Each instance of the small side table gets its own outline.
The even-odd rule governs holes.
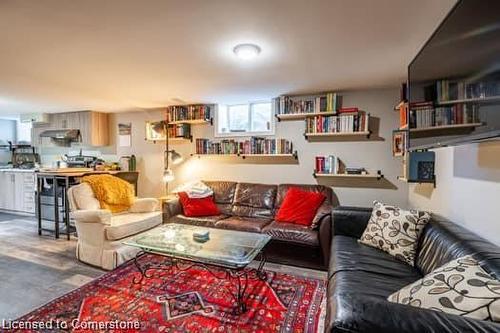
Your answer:
[[[168,202],[170,201],[174,201],[178,200],[178,197],[174,194],[168,194],[170,195],[163,196],[158,198],[158,199],[160,202],[161,207],[163,214],[163,223],[166,223],[168,218],[169,218],[170,214],[168,206]]]

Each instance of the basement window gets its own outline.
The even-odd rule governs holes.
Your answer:
[[[255,102],[255,103],[228,105],[219,105],[217,109],[216,120],[216,137],[224,137],[266,135],[274,135],[274,120],[272,106],[271,102]]]

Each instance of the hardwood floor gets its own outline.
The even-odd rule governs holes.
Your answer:
[[[76,239],[67,240],[62,238],[58,240],[49,235],[39,237],[36,230],[36,222],[34,218],[1,213],[0,215],[0,319],[15,319],[35,308],[80,286],[105,273],[105,271],[77,261],[75,255]],[[317,278],[326,279],[326,272],[269,263],[264,267],[269,270]]]
[[[0,213],[0,296],[0,319],[14,319],[31,310],[88,282],[104,273],[102,270],[78,262],[75,258],[75,252],[76,240],[55,239],[51,236],[38,236],[36,228],[36,222],[33,218]]]

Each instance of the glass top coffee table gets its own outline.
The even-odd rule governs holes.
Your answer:
[[[133,283],[141,283],[143,279],[151,277],[151,270],[158,269],[166,269],[187,270],[194,266],[203,268],[219,279],[225,279],[231,282],[236,281],[236,288],[228,288],[235,300],[237,306],[234,312],[241,313],[246,312],[246,290],[249,279],[255,279],[266,280],[266,275],[263,269],[265,262],[264,248],[270,240],[270,236],[262,234],[202,227],[180,224],[169,223],[140,234],[124,242],[124,244],[142,249],[133,260],[141,275],[139,279],[134,279]],[[141,266],[138,259],[144,252],[164,256],[166,259],[164,264],[157,266]],[[256,258],[260,259],[258,268],[252,268],[246,267]],[[203,237],[208,233],[208,238]]]

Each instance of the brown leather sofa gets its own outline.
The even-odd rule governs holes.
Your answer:
[[[331,240],[331,210],[339,204],[331,188],[319,185],[307,185],[285,184],[275,185],[221,181],[204,181],[214,192],[214,199],[222,215],[205,217],[187,217],[182,214],[181,206],[177,200],[169,200],[164,207],[164,221],[168,223],[178,223],[268,234],[273,238],[265,249],[268,261],[310,268],[326,270],[328,266]],[[311,228],[290,223],[281,223],[274,220],[275,215],[279,209],[287,191],[291,186],[322,193],[327,197],[315,216]]]

